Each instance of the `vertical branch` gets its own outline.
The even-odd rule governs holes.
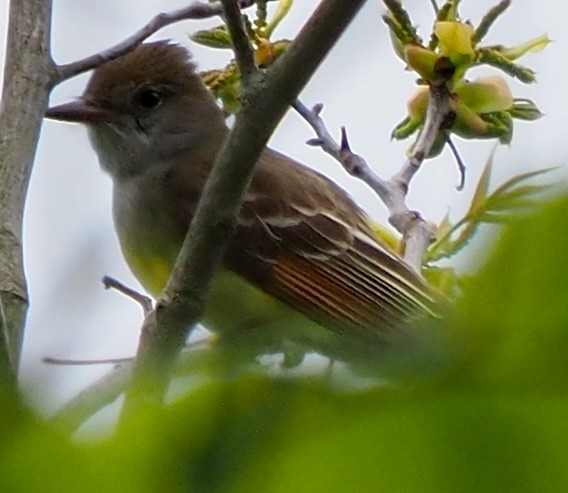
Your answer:
[[[259,157],[276,126],[321,62],[363,5],[366,0],[323,0],[285,54],[273,65],[264,79],[253,81],[245,94],[233,128],[219,153],[164,293],[153,312],[146,318],[140,340],[134,368],[134,381],[127,394],[121,418],[123,423],[127,422],[132,412],[141,407],[155,407],[160,405],[168,385],[170,373],[188,334],[201,315],[210,281],[219,266],[234,227],[242,199]]]
[[[224,17],[231,36],[231,41],[233,45],[236,60],[244,88],[248,87],[251,79],[257,71],[254,59],[254,53],[248,36],[245,30],[242,14],[237,3],[233,0],[221,0],[224,10]]]
[[[28,298],[23,266],[22,243],[22,227],[24,203],[38,140],[41,123],[47,104],[53,71],[49,50],[51,19],[51,0],[12,0],[10,4],[4,81],[0,114],[0,329],[0,371],[9,372],[15,378],[18,365],[28,302]]]

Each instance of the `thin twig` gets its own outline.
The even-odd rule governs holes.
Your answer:
[[[108,364],[117,365],[125,363],[133,360],[133,357],[118,358],[96,359],[83,359],[79,360],[75,359],[69,359],[50,357],[43,357],[42,362],[49,365],[60,366],[90,366]]]
[[[251,79],[258,71],[254,59],[254,53],[248,36],[245,29],[241,12],[237,3],[233,0],[220,0],[223,6],[225,21],[230,34],[236,61],[240,74],[243,85],[246,88],[249,84]]]
[[[302,102],[298,100],[293,105],[294,109],[312,126],[318,137],[307,141],[308,145],[321,147],[327,153],[336,159],[348,173],[355,177],[360,179],[376,192],[389,209],[394,206],[394,202],[392,198],[392,191],[389,187],[388,183],[375,174],[366,162],[363,157],[352,152],[348,143],[345,129],[342,129],[342,143],[340,144],[334,140],[320,115],[324,105],[319,104],[315,105],[310,111]]]
[[[403,235],[405,262],[417,272],[421,272],[423,256],[432,238],[432,231],[418,212],[410,210],[406,203],[406,196],[412,179],[429,153],[440,131],[446,127],[453,114],[450,104],[451,96],[446,81],[441,81],[430,84],[430,100],[424,125],[417,139],[412,152],[399,171],[388,180],[384,180],[374,173],[363,157],[353,153],[348,142],[346,131],[342,127],[341,144],[337,143],[330,134],[320,115],[323,105],[316,105],[310,110],[298,100],[293,108],[310,124],[318,138],[308,140],[309,145],[318,146],[337,160],[348,173],[366,183],[378,196],[390,212],[389,222]]]
[[[117,399],[125,390],[131,381],[134,358],[122,358],[114,360],[119,363],[108,373],[84,389],[54,414],[49,420],[70,432],[74,431],[90,417]],[[184,349],[180,363],[182,367],[189,366],[199,368],[200,360],[196,356],[209,349],[216,341],[216,336],[212,335],[208,337],[191,342]],[[53,358],[44,358],[45,362],[53,364],[66,364],[75,365],[92,364],[99,364],[111,363],[113,360],[68,360]]]
[[[56,84],[82,73],[95,68],[130,51],[160,29],[172,24],[185,20],[195,20],[208,18],[224,14],[221,3],[208,3],[200,1],[195,1],[188,6],[174,11],[158,14],[148,23],[132,35],[112,47],[78,61],[58,66],[54,75]],[[236,2],[232,2],[237,10],[247,8],[254,4],[254,0],[240,0]]]
[[[51,357],[47,356],[42,359],[42,362],[46,364],[58,366],[90,366],[111,364],[114,365],[118,365],[134,361],[134,356],[129,357],[115,358],[87,359],[71,359]],[[206,337],[186,344],[184,351],[193,351],[207,347],[217,342],[219,338],[213,334]]]
[[[102,280],[105,289],[113,289],[121,293],[130,298],[139,304],[142,308],[144,315],[148,315],[153,308],[153,304],[152,299],[145,295],[125,285],[119,281],[109,276],[104,276]]]
[[[439,7],[436,0],[430,0],[431,4],[435,14],[437,15],[439,11]]]
[[[110,372],[86,388],[77,395],[51,417],[50,421],[55,424],[70,432],[75,430],[88,418],[107,405],[112,403],[121,395],[132,379],[133,361],[118,365]]]
[[[465,184],[465,179],[467,167],[461,157],[458,150],[453,141],[449,136],[446,140],[455,159],[458,167],[459,177],[459,181],[456,187],[457,191],[462,191]]]
[[[430,97],[425,120],[423,126],[413,147],[413,150],[404,166],[399,178],[408,184],[417,170],[428,155],[434,144],[439,132],[447,127],[454,115],[450,105],[452,98],[451,93],[445,80],[435,81],[430,83]]]

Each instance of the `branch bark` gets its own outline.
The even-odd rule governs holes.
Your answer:
[[[242,82],[245,86],[249,84],[253,76],[259,73],[254,60],[254,53],[248,36],[245,29],[241,12],[234,0],[221,0],[223,7],[225,20],[230,34],[236,61]]]
[[[0,330],[0,371],[14,383],[18,365],[28,304],[28,297],[23,265],[22,240],[22,224],[25,199],[40,131],[41,122],[47,105],[49,92],[53,84],[53,66],[50,55],[51,0],[13,0],[10,4],[4,81],[0,111]]]
[[[235,227],[236,218],[245,190],[249,183],[257,160],[276,126],[305,84],[339,37],[362,6],[366,0],[323,0],[287,52],[271,68],[266,77],[253,81],[242,94],[241,108],[232,131],[217,157],[213,170],[165,291],[156,308],[145,320],[134,369],[134,381],[126,396],[122,417],[123,422],[127,422],[132,411],[142,407],[155,407],[161,404],[171,370],[190,330],[200,318],[210,281],[222,258],[229,238]]]
[[[403,236],[405,262],[420,275],[422,268],[422,260],[433,235],[431,229],[418,211],[410,210],[405,201],[412,179],[430,152],[440,131],[443,131],[448,120],[452,118],[453,112],[450,103],[452,96],[446,80],[440,80],[430,84],[430,97],[425,121],[410,154],[397,173],[387,180],[378,176],[367,163],[363,157],[352,152],[347,141],[345,129],[342,129],[342,140],[341,144],[334,140],[320,115],[323,107],[320,103],[309,109],[299,101],[294,102],[294,108],[310,125],[318,137],[309,140],[307,144],[321,147],[323,151],[335,158],[349,174],[361,180],[369,186],[386,206],[390,214],[389,221]]]
[[[69,433],[73,433],[88,419],[105,407],[113,403],[120,397],[131,382],[134,358],[124,358],[120,360],[85,360],[73,361],[54,358],[45,358],[45,362],[62,366],[115,364],[114,368],[102,377],[81,391],[50,417],[49,421],[59,428]],[[210,366],[212,361],[216,360],[218,356],[211,352],[217,341],[212,337],[190,343],[182,353],[176,372],[173,377],[185,377],[196,373]]]

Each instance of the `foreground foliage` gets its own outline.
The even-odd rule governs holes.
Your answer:
[[[339,390],[326,380],[310,378],[282,379],[240,371],[238,377],[211,376],[158,415],[142,416],[101,444],[77,444],[39,420],[6,393],[0,410],[2,426],[0,490],[8,492],[67,491],[147,492],[162,491],[434,491],[563,491],[568,485],[565,458],[568,454],[568,388],[566,384],[568,337],[568,265],[564,257],[568,249],[568,199],[563,198],[508,227],[487,265],[467,285],[464,297],[438,330],[447,335],[442,364],[416,365],[402,374],[390,374],[390,384],[361,390]]]

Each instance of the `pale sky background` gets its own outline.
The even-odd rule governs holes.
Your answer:
[[[47,413],[107,371],[109,367],[52,367],[40,362],[44,356],[80,359],[131,356],[135,350],[142,316],[139,307],[118,293],[104,291],[99,279],[107,273],[130,285],[138,287],[121,257],[110,214],[110,179],[101,173],[83,127],[46,121],[42,134],[29,192],[25,220],[25,257],[31,301],[22,362],[21,382],[31,400]],[[405,115],[405,103],[413,90],[414,76],[404,72],[402,63],[393,55],[382,18],[382,2],[370,0],[300,96],[306,104],[325,103],[324,119],[335,134],[340,125],[346,125],[354,151],[364,155],[380,175],[387,176],[399,169],[410,141],[395,143],[388,138],[392,129]],[[533,98],[547,116],[536,123],[516,123],[512,147],[497,150],[494,185],[515,174],[538,167],[561,166],[554,179],[566,182],[566,116],[568,109],[565,66],[568,48],[565,32],[568,9],[563,1],[515,0],[509,12],[493,29],[485,42],[515,45],[546,32],[555,41],[543,54],[525,56],[521,62],[537,70],[539,83],[530,87],[511,81],[515,96]],[[62,0],[54,1],[53,52],[58,62],[69,62],[105,48],[123,39],[160,11],[186,6],[187,0],[90,1]],[[465,142],[455,139],[469,170],[464,192],[454,190],[458,179],[455,163],[447,151],[435,161],[427,162],[411,186],[409,202],[429,220],[439,221],[448,210],[456,220],[464,210],[493,143]],[[384,208],[364,185],[348,177],[338,165],[320,151],[306,146],[305,141],[313,136],[311,129],[291,111],[272,138],[271,146],[315,168],[342,184],[370,214],[384,222]],[[229,52],[200,48],[187,41],[187,33],[216,24],[217,20],[186,22],[160,31],[153,39],[172,38],[190,47],[200,68],[222,67],[230,57]],[[292,38],[318,2],[311,0],[297,0],[289,17],[274,36]],[[431,9],[429,0],[405,1],[425,35],[431,26]],[[81,76],[56,89],[50,101],[58,104],[81,94],[87,76]],[[477,24],[481,14],[498,0],[463,0],[462,14]],[[467,254],[469,259],[480,258],[491,248],[480,242]],[[7,2],[0,3],[0,25],[6,26]],[[0,61],[4,60],[5,34],[0,38]]]

